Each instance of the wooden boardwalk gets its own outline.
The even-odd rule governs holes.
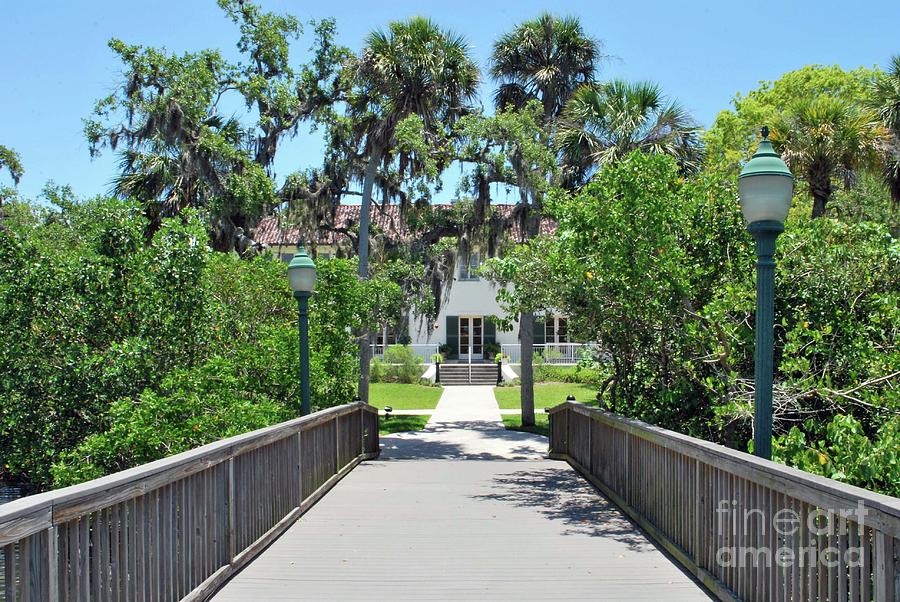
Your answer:
[[[416,436],[383,437],[384,457],[361,464],[217,594],[214,600],[457,600],[461,599],[576,600],[709,600],[706,591],[565,463],[546,459],[546,439],[502,430],[490,388],[462,387],[447,390],[427,430]]]
[[[350,403],[223,440],[81,484],[42,493],[0,505],[0,602],[159,600],[457,600],[464,599],[703,600],[709,591],[723,600],[820,602],[824,600],[900,602],[900,500],[813,475],[704,441],[568,401],[550,410],[550,439],[504,430],[490,387],[447,388],[425,429],[379,439],[377,409],[362,403]]]

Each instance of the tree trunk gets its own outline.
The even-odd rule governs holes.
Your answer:
[[[520,316],[521,373],[520,388],[522,422],[523,426],[531,426],[535,425],[534,406],[533,353],[534,345],[534,312],[522,312]],[[526,241],[534,239],[538,234],[540,228],[541,214],[541,204],[535,200],[527,210],[523,226]]]
[[[362,194],[359,229],[359,278],[363,280],[368,279],[369,252],[369,240],[370,218],[372,199],[372,192],[378,164],[380,160],[381,152],[377,149],[373,149],[368,160],[366,168]]]
[[[367,328],[360,336],[359,352],[360,358],[360,378],[358,386],[358,396],[360,400],[368,403],[369,395],[369,386],[371,375],[371,334]]]
[[[829,201],[832,190],[830,173],[824,168],[818,168],[815,166],[809,170],[808,179],[810,187],[810,191],[813,198],[812,218],[818,218],[824,216],[827,203]]]
[[[533,326],[534,322],[533,313],[520,313],[520,322],[519,327],[521,351],[520,378],[521,412],[522,426],[533,426],[535,422],[533,367],[533,347],[534,339]]]
[[[372,149],[367,163],[363,187],[360,213],[359,252],[359,278],[366,281],[369,276],[369,230],[372,195],[374,180],[381,153],[378,149]],[[367,325],[363,325],[359,340],[360,376],[358,388],[358,396],[363,401],[368,402],[371,370],[371,334]]]
[[[897,166],[896,170],[887,177],[886,179],[890,193],[892,203],[891,204],[892,211],[900,207],[900,166]]]
[[[813,204],[811,216],[813,218],[818,218],[824,216],[827,202],[827,197],[820,195],[814,195]]]
[[[888,177],[887,181],[890,192],[891,200],[891,217],[889,221],[891,234],[896,238],[900,236],[900,227],[897,226],[897,221],[894,214],[900,209],[900,166],[897,167],[893,174]]]

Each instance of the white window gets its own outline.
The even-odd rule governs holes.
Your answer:
[[[567,318],[562,316],[548,316],[545,322],[545,342],[548,344],[562,344],[570,342],[568,329]]]
[[[480,266],[480,257],[478,252],[470,252],[467,257],[461,257],[459,275],[459,280],[477,280],[479,279],[476,273],[477,270]]]

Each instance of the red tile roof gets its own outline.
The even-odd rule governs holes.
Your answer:
[[[272,246],[297,244],[299,229],[295,226],[283,228],[278,216],[269,216],[261,220],[251,236],[256,242]],[[371,207],[371,222],[390,238],[396,240],[409,240],[415,235],[401,218],[399,205],[388,205],[383,208],[379,207]],[[339,205],[337,210],[334,222],[335,228],[348,229],[359,223],[361,205]],[[346,237],[341,233],[323,229],[318,232],[319,237],[318,244],[336,244]],[[540,234],[552,234],[557,228],[556,223],[548,218],[543,218],[540,230]],[[516,206],[511,204],[495,205],[491,207],[503,217],[508,217]],[[518,223],[514,222],[511,226],[511,236],[517,242],[523,242],[522,233]],[[451,205],[434,205],[439,209],[448,209]]]

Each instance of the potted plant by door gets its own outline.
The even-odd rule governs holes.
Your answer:
[[[484,343],[483,350],[485,359],[492,362],[499,352],[500,354],[501,348],[500,344],[494,342]]]

